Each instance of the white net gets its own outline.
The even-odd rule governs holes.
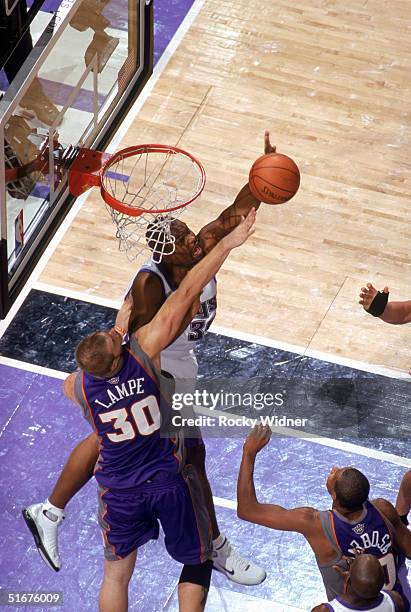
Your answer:
[[[119,249],[125,252],[130,261],[135,260],[145,249],[149,250],[154,261],[159,263],[164,255],[171,254],[175,251],[175,241],[170,227],[172,222],[202,191],[205,181],[205,174],[201,164],[187,153],[170,147],[158,145],[142,145],[117,153],[105,168],[102,178],[102,189],[107,208],[116,227],[116,236],[119,241]],[[110,195],[109,199],[105,197],[104,191]]]

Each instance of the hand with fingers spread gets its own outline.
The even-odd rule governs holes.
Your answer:
[[[389,288],[385,286],[382,292],[378,291],[371,283],[367,283],[366,287],[362,287],[361,290],[359,303],[363,306],[364,310],[365,310],[374,316],[380,316],[384,310],[386,305],[388,301],[389,292]],[[374,308],[375,312],[379,312],[379,314],[374,314]]]
[[[272,432],[269,426],[264,426],[260,424],[255,426],[248,435],[244,444],[243,451],[249,455],[254,456],[264,448],[268,443],[271,437]]]

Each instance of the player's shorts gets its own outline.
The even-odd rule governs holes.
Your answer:
[[[161,367],[173,375],[175,382],[175,393],[180,394],[191,394],[195,392],[198,369],[197,359],[193,350],[181,354],[175,353],[166,349],[161,355]],[[204,444],[200,428],[197,426],[189,426],[184,432],[184,443],[186,447],[196,447]],[[196,414],[191,406],[186,406],[182,411],[184,418],[194,418]]]
[[[169,474],[166,481],[159,477],[137,488],[121,490],[98,488],[99,507],[99,522],[103,535],[105,558],[111,562],[125,557],[151,539],[157,539],[159,535],[159,527],[161,523],[165,536],[165,546],[171,557],[182,564],[195,565],[207,560],[211,553],[211,523],[206,509],[200,484],[194,468],[190,464],[184,468],[183,473],[170,480]]]

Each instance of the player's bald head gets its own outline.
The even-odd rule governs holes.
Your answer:
[[[354,594],[364,599],[374,599],[377,597],[384,585],[384,574],[383,569],[377,558],[374,555],[364,554],[356,558],[351,565],[350,572],[350,578],[351,588]]]
[[[369,481],[364,474],[355,468],[349,467],[338,470],[334,484],[334,489],[336,497],[340,505],[344,508],[352,511],[361,508],[368,497],[370,489]]]

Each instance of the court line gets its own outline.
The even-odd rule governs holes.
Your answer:
[[[404,380],[411,383],[411,376],[405,371],[376,364],[360,361],[329,353],[281,341],[273,340],[269,338],[231,329],[229,328],[213,325],[212,330],[213,332],[236,339],[243,340],[253,343],[261,344],[265,346],[295,353],[304,357],[308,357],[372,373],[396,379]]]
[[[124,119],[106,150],[112,153],[122,139],[144,104],[168,63],[204,5],[205,0],[194,0],[193,4],[155,66],[151,76],[137,100]],[[0,323],[0,338],[2,337],[30,291],[34,283],[39,277],[84,203],[90,195],[90,191],[78,197],[67,215],[59,227],[27,281],[25,286],[20,293],[6,317]]]
[[[273,431],[286,437],[302,439],[312,443],[375,459],[392,463],[404,467],[411,468],[411,459],[404,457],[351,443],[332,439],[307,433],[301,430],[282,427],[275,427]],[[63,380],[69,372],[64,372],[25,362],[6,357],[0,356],[0,364]],[[224,416],[230,418],[239,418],[239,415],[225,411],[213,410],[206,408],[196,407],[194,409],[196,413],[210,416]]]
[[[303,346],[272,339],[212,324],[210,332],[236,339],[258,344],[275,349],[287,351],[303,357],[307,357],[383,376],[404,381],[411,383],[411,377],[407,371],[403,371],[388,367],[361,361],[307,348]],[[115,309],[119,309],[122,302],[121,300],[114,300],[97,295],[57,286],[39,281],[34,281],[32,288],[50,293]]]
[[[215,496],[213,496],[213,500],[215,505],[237,511],[237,502],[233,500],[228,499]]]
[[[65,288],[39,281],[34,281],[32,288],[38,290],[68,298],[90,303],[100,306],[103,306],[117,310],[121,307],[122,299],[115,300],[96,295]]]
[[[3,356],[0,355],[0,365],[3,365],[26,371],[59,379],[64,380],[69,373],[56,370],[35,364],[28,363]]]
[[[286,437],[296,438],[331,448],[348,452],[375,459],[392,463],[404,467],[411,468],[411,458],[407,458],[383,451],[362,446],[349,442],[342,441],[320,436],[312,433],[309,434],[301,430],[282,427],[271,427],[272,431],[278,435],[283,435]],[[196,413],[208,416],[222,416],[235,419],[241,418],[240,415],[214,409],[195,407],[194,410]]]

